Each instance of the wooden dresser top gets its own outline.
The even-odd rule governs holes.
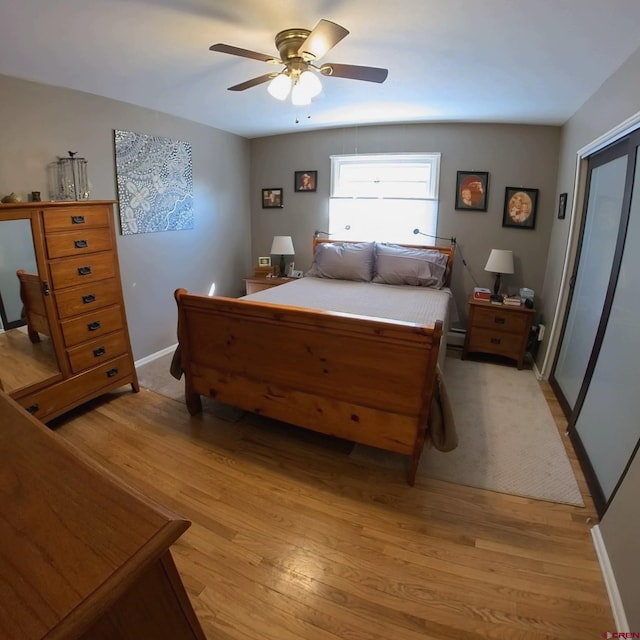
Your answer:
[[[188,522],[132,490],[66,443],[56,434],[28,414],[4,393],[0,392],[0,558],[1,591],[0,606],[0,637],[26,639],[77,637],[99,610],[109,605],[126,590],[142,568],[154,562],[190,526]]]

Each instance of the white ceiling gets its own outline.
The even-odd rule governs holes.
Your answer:
[[[399,122],[503,122],[558,125],[567,120],[640,45],[640,0],[398,0],[394,3],[368,0],[186,0],[1,0],[0,72],[4,74],[93,93],[190,119],[250,138],[334,126]],[[265,83],[241,93],[226,91],[227,87],[275,69],[266,63],[208,51],[210,44],[221,42],[277,56],[273,37],[280,30],[293,27],[313,28],[322,17],[345,26],[351,33],[321,60],[389,68],[389,76],[384,85],[337,78],[323,78],[324,91],[309,108],[297,109],[268,96]]]

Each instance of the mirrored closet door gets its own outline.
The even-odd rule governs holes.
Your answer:
[[[569,432],[600,515],[604,513],[638,450],[640,439],[640,397],[637,380],[640,357],[640,340],[636,322],[640,314],[640,298],[636,295],[640,284],[640,130],[632,134],[590,158],[586,201],[578,263],[572,281],[572,292],[558,352],[550,381],[569,417]]]

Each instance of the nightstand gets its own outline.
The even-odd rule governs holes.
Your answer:
[[[293,278],[283,277],[275,277],[256,276],[245,279],[246,289],[246,294],[248,295],[293,281]]]
[[[470,299],[468,303],[469,307],[469,315],[465,341],[462,357],[464,359],[469,352],[479,352],[498,355],[515,360],[517,364],[518,370],[522,368],[526,354],[526,350],[535,309],[530,309],[523,306],[497,305],[480,300]]]

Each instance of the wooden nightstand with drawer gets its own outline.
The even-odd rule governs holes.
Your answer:
[[[462,356],[463,360],[469,352],[478,352],[499,355],[516,361],[518,369],[522,368],[526,354],[526,350],[535,309],[530,309],[523,306],[497,305],[483,301],[471,299],[469,303],[469,316],[465,342]]]
[[[256,276],[245,279],[246,289],[246,295],[252,294],[267,289],[293,281],[293,278],[283,277],[275,277]]]

